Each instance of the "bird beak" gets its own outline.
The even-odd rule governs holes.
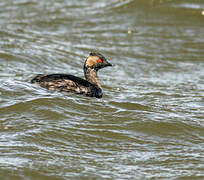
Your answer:
[[[105,62],[104,67],[111,66],[112,66],[112,64],[106,61],[106,64]]]

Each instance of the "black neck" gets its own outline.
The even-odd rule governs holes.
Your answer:
[[[97,87],[101,89],[101,84],[100,86],[99,80],[97,74],[97,70],[96,70],[93,68],[84,66],[84,75],[87,81],[88,81]]]

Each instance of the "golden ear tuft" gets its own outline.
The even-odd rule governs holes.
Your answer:
[[[96,64],[97,64],[98,57],[96,56],[90,56],[87,58],[86,65],[88,66],[92,66]]]

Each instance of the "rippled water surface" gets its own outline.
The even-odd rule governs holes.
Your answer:
[[[103,0],[99,1],[87,0],[82,1],[74,0],[10,0],[6,1],[0,0],[0,179],[16,180],[23,179],[29,180],[82,179],[189,179],[204,179],[204,2],[200,0],[163,0]],[[38,73],[69,73],[83,78],[83,62],[90,51],[100,51],[114,66],[100,71],[99,76],[102,84],[104,95],[102,99],[91,98],[72,94],[66,94],[48,91],[42,88],[34,86],[28,82]]]

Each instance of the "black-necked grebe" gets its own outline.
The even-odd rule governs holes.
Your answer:
[[[73,75],[65,74],[54,74],[46,75],[40,74],[31,80],[31,82],[40,86],[48,89],[49,90],[67,92],[72,92],[78,94],[83,94],[87,96],[99,98],[102,98],[103,92],[102,94],[102,89],[97,76],[97,72],[98,70],[108,66],[112,66],[106,59],[102,54],[94,52],[93,52],[91,53],[90,53],[85,62],[84,67],[84,73],[86,80],[80,78]]]

